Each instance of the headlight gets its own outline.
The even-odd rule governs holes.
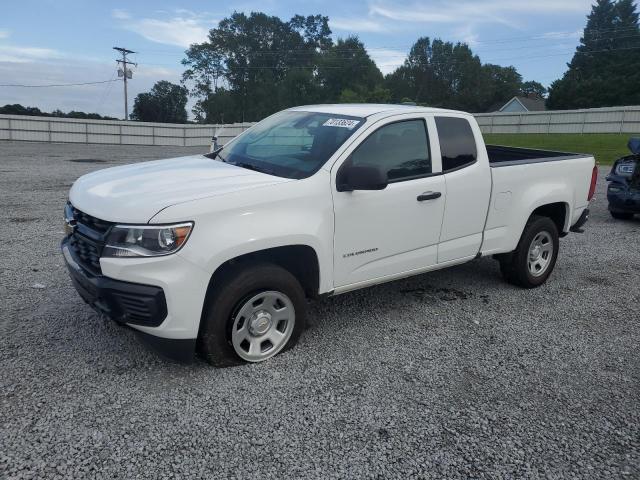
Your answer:
[[[174,225],[159,226],[143,225],[117,225],[112,228],[108,235],[102,257],[145,257],[169,255],[178,251],[186,242],[193,227],[193,222],[187,222]]]
[[[635,168],[635,162],[624,162],[618,164],[615,169],[615,174],[616,174],[623,177],[631,177],[634,172]]]

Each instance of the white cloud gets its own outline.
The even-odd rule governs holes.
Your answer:
[[[175,45],[183,47],[187,47],[194,43],[199,43],[205,41],[207,36],[208,30],[199,24],[196,20],[180,18],[179,17],[168,20],[146,19],[140,20],[130,25],[128,29],[137,33],[149,40],[159,43]]]
[[[555,32],[546,32],[539,36],[539,38],[544,39],[550,39],[554,40],[563,39],[578,39],[582,36],[583,32],[582,30],[577,30],[572,32],[561,32],[563,31]]]
[[[0,45],[0,62],[23,63],[28,63],[40,60],[56,59],[64,56],[63,53],[52,49],[32,47],[24,47],[5,45]]]
[[[355,19],[351,18],[337,18],[328,20],[332,30],[344,31],[351,34],[357,34],[361,32],[370,32],[379,33],[389,31],[388,27],[377,21],[359,18]]]
[[[113,10],[112,11],[112,17],[119,20],[127,20],[131,18],[130,14],[125,10],[121,9],[115,9]]]
[[[515,28],[519,26],[518,19],[513,16],[532,15],[544,15],[568,13],[588,13],[592,0],[540,0],[530,1],[512,0],[462,1],[454,2],[438,0],[428,4],[412,2],[378,2],[370,5],[369,14],[373,17],[377,16],[400,22],[460,24],[471,25],[481,23],[503,24]]]
[[[10,31],[6,29],[0,29],[0,39],[4,39],[9,37],[10,35]]]
[[[369,54],[383,74],[387,74],[392,72],[402,65],[407,55],[407,53],[401,50],[378,48],[368,48]]]
[[[209,29],[216,25],[217,21],[205,14],[199,14],[183,9],[174,10],[174,16],[163,15],[167,18],[148,18],[134,19],[126,12],[113,10],[112,15],[121,22],[122,28],[132,31],[153,42],[188,48],[191,44],[206,41]]]
[[[464,25],[454,31],[453,37],[466,44],[472,47],[477,46],[479,37],[474,31],[472,25]]]

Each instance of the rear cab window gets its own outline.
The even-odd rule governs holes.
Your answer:
[[[442,161],[442,169],[443,173],[454,171],[471,165],[475,163],[478,155],[475,136],[469,122],[465,118],[455,117],[436,116],[435,120],[440,146]]]

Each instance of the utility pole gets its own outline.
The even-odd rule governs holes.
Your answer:
[[[118,51],[122,53],[122,58],[115,61],[122,65],[122,69],[118,69],[118,76],[122,76],[124,84],[124,100],[125,120],[128,120],[128,105],[127,84],[127,80],[132,78],[132,72],[126,67],[129,65],[133,65],[138,66],[135,63],[127,61],[127,54],[132,54],[136,52],[120,47],[113,47],[113,49]]]

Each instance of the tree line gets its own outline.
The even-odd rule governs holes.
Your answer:
[[[317,15],[304,17],[297,15],[287,21],[261,13],[236,13],[218,23],[218,27],[210,30],[207,42],[190,46],[183,61],[185,68],[183,83],[191,86],[190,93],[196,100],[194,112],[197,121],[210,123],[223,122],[255,121],[281,109],[300,104],[362,102],[395,103],[406,102],[474,111],[483,111],[520,93],[526,88],[543,94],[545,90],[541,84],[530,82],[524,83],[516,68],[482,63],[468,45],[423,37],[415,42],[402,66],[389,75],[383,75],[358,37],[353,36],[333,41],[327,16]]]
[[[194,114],[197,122],[220,123],[258,120],[276,111],[299,104],[364,102],[395,103],[405,102],[477,112],[494,111],[515,95],[544,97],[548,92],[547,105],[549,109],[561,109],[640,104],[640,29],[634,0],[597,0],[590,13],[580,42],[565,74],[547,89],[537,81],[524,81],[514,66],[484,64],[467,44],[448,42],[437,38],[421,37],[414,43],[402,65],[388,75],[383,75],[361,41],[354,36],[333,41],[326,15],[296,16],[287,21],[261,13],[234,13],[210,30],[207,41],[192,45],[185,53],[182,87],[161,81],[151,93],[137,96],[133,119],[184,122],[188,94],[196,99]]]
[[[13,115],[21,115],[66,118],[87,119],[106,120],[117,120],[113,117],[103,116],[96,113],[88,113],[77,111],[71,111],[66,113],[58,109],[55,110],[49,113],[41,111],[38,107],[26,107],[20,104],[8,104],[0,107],[0,114]]]
[[[196,121],[206,123],[227,123],[258,120],[278,110],[301,104],[370,102],[383,103],[412,102],[418,104],[483,112],[493,106],[500,106],[516,94],[543,95],[547,90],[537,82],[524,82],[515,68],[482,63],[467,45],[424,37],[417,40],[402,66],[389,75],[383,75],[361,41],[355,35],[333,41],[327,17],[321,15],[303,16],[297,15],[287,21],[261,13],[244,14],[236,12],[210,30],[207,41],[192,45],[185,53],[182,86],[160,81],[150,93],[138,95],[134,104],[133,119],[149,121],[183,121],[188,94],[195,98],[194,114]]]
[[[620,0],[616,2],[609,0],[598,0],[592,9],[578,47],[563,77],[551,84],[547,107],[553,109],[588,108],[640,104],[640,29],[634,0]]]
[[[145,121],[183,123],[187,121],[186,107],[189,95],[195,99],[194,116],[198,123],[227,123],[259,120],[276,111],[300,104],[369,102],[384,103],[410,103],[476,112],[494,111],[515,95],[545,97],[549,109],[563,109],[640,104],[640,29],[634,0],[597,0],[590,13],[579,44],[565,74],[547,89],[537,81],[525,81],[514,67],[483,63],[467,44],[423,36],[415,41],[402,65],[384,76],[358,37],[352,36],[334,41],[331,36],[328,17],[320,15],[302,16],[296,15],[287,21],[261,13],[234,13],[210,30],[206,42],[190,45],[182,62],[185,68],[180,86],[166,81],[157,82],[151,90],[136,97],[131,119]],[[62,116],[85,115],[72,118],[108,118],[93,114],[55,112],[43,115]]]

